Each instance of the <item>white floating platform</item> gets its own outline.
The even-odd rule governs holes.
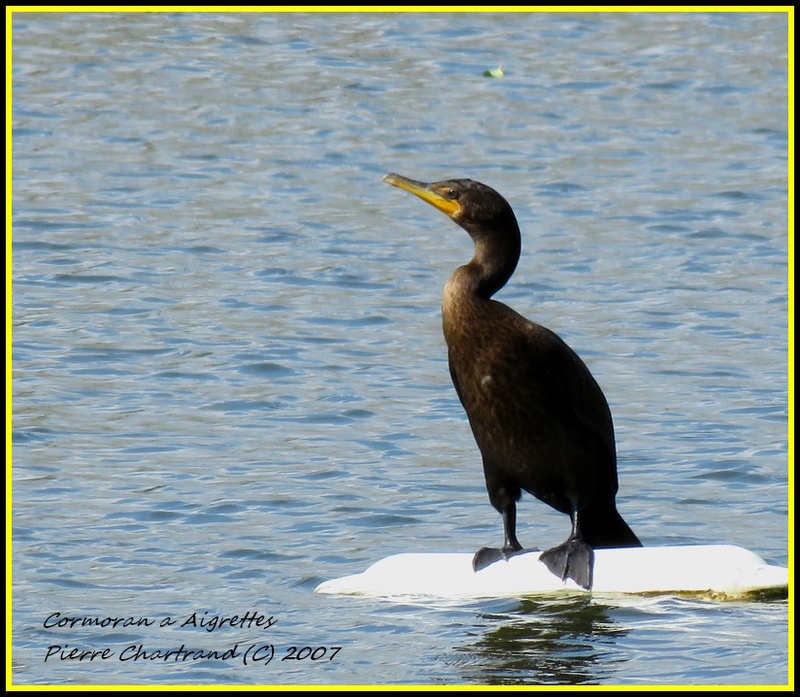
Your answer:
[[[788,588],[788,569],[769,565],[757,555],[741,547],[729,545],[699,545],[608,549],[595,550],[593,594],[703,594],[739,597],[766,591],[779,592]],[[485,598],[490,597],[514,597],[562,592],[587,593],[570,579],[564,582],[539,562],[540,552],[530,552],[497,562],[478,572],[472,570],[472,553],[407,553],[393,555],[375,563],[362,573],[324,582],[315,589],[317,593],[387,597]]]

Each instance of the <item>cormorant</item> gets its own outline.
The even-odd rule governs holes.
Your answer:
[[[472,236],[475,254],[468,263],[456,269],[444,287],[442,304],[443,326],[452,381],[467,416],[481,455],[490,502],[503,516],[505,539],[503,549],[481,548],[472,559],[475,572],[492,563],[525,551],[516,536],[516,506],[523,489],[571,518],[572,531],[565,542],[541,554],[540,558],[562,581],[569,577],[584,588],[591,588],[595,548],[642,546],[618,512],[614,501],[618,488],[615,442],[611,412],[602,391],[582,360],[559,336],[491,298],[511,278],[520,257],[521,243],[518,223],[509,203],[491,187],[469,179],[453,179],[432,183],[419,182],[390,173],[382,180],[417,196],[443,212]]]

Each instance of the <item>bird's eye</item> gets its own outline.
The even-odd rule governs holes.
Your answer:
[[[458,191],[453,188],[449,188],[445,193],[446,198],[453,200],[457,199],[458,197]]]

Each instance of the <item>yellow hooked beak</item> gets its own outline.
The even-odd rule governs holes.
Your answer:
[[[391,185],[411,193],[428,203],[452,218],[461,210],[458,201],[448,198],[437,190],[438,184],[431,184],[417,181],[392,173],[383,176],[383,181]]]

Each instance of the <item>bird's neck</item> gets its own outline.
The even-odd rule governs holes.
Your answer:
[[[442,317],[444,336],[452,358],[465,350],[470,354],[485,341],[491,341],[492,337],[493,320],[498,303],[490,299],[491,292],[486,291],[484,274],[481,266],[473,261],[456,269],[445,284],[442,296]]]
[[[476,254],[468,264],[475,279],[475,291],[480,298],[488,300],[506,284],[516,268],[518,257],[499,256],[491,254],[485,256],[481,254],[481,250],[476,245]]]
[[[519,229],[515,222],[502,232],[495,231],[487,234],[480,231],[470,232],[475,245],[473,257],[464,268],[468,269],[467,274],[470,280],[470,290],[480,298],[488,300],[507,283],[516,268],[519,259],[521,248]]]
[[[517,266],[521,249],[520,232],[512,213],[512,218],[506,225],[488,232],[481,228],[472,229],[464,225],[474,242],[474,253],[472,259],[466,264],[456,269],[445,285],[442,300],[443,317],[446,337],[451,338],[472,325],[474,319],[495,306],[490,298],[507,283]]]
[[[493,304],[490,297],[504,286],[513,273],[517,263],[517,257],[503,261],[498,257],[493,255],[486,258],[479,256],[479,249],[476,244],[476,254],[468,263],[456,269],[445,284],[442,299],[443,315],[459,323],[461,315],[472,315],[484,305]]]

